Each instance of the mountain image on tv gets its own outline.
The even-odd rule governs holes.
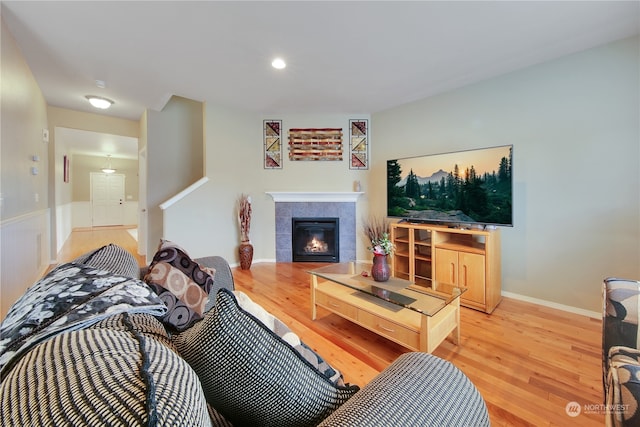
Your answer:
[[[391,217],[399,217],[422,222],[442,222],[446,223],[512,225],[512,153],[513,145],[392,160],[387,160],[387,215]]]

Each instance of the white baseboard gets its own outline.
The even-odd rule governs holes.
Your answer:
[[[252,260],[252,266],[253,264],[264,263],[276,263],[276,260],[274,259],[256,259]],[[240,267],[240,263],[238,262],[234,262],[236,263],[229,263],[230,267]]]
[[[587,310],[575,307],[544,300],[504,291],[502,291],[501,294],[502,296],[539,305],[564,311],[593,318],[600,319],[602,318],[602,313],[594,311]]]

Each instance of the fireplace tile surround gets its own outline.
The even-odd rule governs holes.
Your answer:
[[[312,193],[314,192],[304,193],[271,192],[267,193],[273,197],[275,205],[276,262],[292,262],[292,217],[339,217],[339,247],[340,257],[339,262],[351,261],[356,259],[356,200],[363,193],[359,192],[337,193]]]

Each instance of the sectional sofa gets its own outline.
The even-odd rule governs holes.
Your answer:
[[[364,387],[344,383],[343,376],[292,331],[234,287],[232,273],[226,261],[218,256],[192,260],[183,248],[169,242],[162,242],[149,268],[139,269],[133,256],[115,245],[105,246],[57,267],[26,291],[0,325],[0,425],[150,425],[203,426],[216,425],[313,426],[392,426],[489,426],[489,418],[484,400],[472,383],[455,365],[427,353],[405,353]]]

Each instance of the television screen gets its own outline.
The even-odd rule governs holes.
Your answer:
[[[493,225],[512,226],[512,145],[397,159],[387,161],[387,213],[389,217],[403,218],[413,222],[443,223],[454,225]]]

